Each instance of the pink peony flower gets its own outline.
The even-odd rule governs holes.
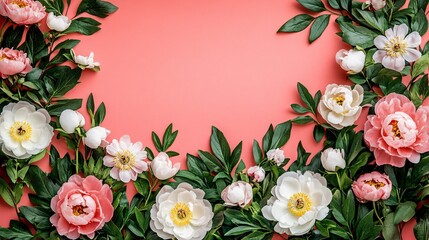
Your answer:
[[[17,73],[25,74],[31,71],[32,70],[32,66],[30,64],[30,60],[31,59],[27,58],[27,54],[22,51],[18,50],[15,50],[7,48],[4,48],[0,49],[0,76],[3,78],[7,78],[7,76],[12,75],[19,74]]]
[[[374,10],[378,10],[383,8],[386,4],[386,0],[367,0],[366,3],[372,6]]]
[[[365,174],[360,176],[357,180],[352,183],[352,189],[356,197],[359,202],[364,203],[368,201],[373,201],[384,200],[389,199],[392,188],[392,184],[388,176],[375,171],[373,172]]]
[[[253,177],[254,181],[258,182],[262,182],[265,178],[265,171],[262,167],[258,166],[253,166],[249,168],[247,172],[248,174],[248,176]]]
[[[222,191],[221,196],[222,200],[224,200],[226,206],[239,206],[242,208],[246,207],[247,205],[251,204],[251,203],[253,199],[253,194],[252,187],[249,183],[242,181],[237,181],[228,186]]]
[[[29,25],[37,23],[41,21],[46,15],[45,8],[40,2],[32,0],[0,0],[0,15],[10,18],[14,23],[21,25]]]
[[[51,209],[56,213],[50,218],[50,222],[56,227],[57,231],[60,235],[65,236],[70,239],[75,239],[79,238],[80,234],[85,235],[91,239],[94,238],[95,232],[103,227],[105,223],[110,221],[113,215],[114,209],[112,205],[113,197],[112,192],[107,184],[104,184],[94,176],[90,176],[83,178],[78,175],[74,175],[69,178],[69,181],[63,184],[56,195],[51,201]]]
[[[416,110],[414,105],[409,99],[402,95],[394,93],[391,93],[380,100],[375,106],[375,111],[376,115],[370,115],[364,126],[364,138],[371,151],[374,151],[377,165],[388,164],[397,167],[401,167],[405,165],[406,159],[414,163],[420,162],[420,154],[429,151],[429,105],[422,105]]]

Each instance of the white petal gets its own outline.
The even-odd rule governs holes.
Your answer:
[[[328,122],[334,124],[338,124],[342,122],[344,117],[342,115],[338,114],[337,114],[334,112],[329,112],[327,120]]]
[[[382,35],[377,36],[374,40],[374,45],[379,49],[384,49],[384,48],[387,44],[388,43],[388,39],[384,36]]]
[[[405,60],[409,62],[413,62],[417,60],[421,57],[421,55],[420,51],[419,51],[415,49],[407,48],[405,53],[404,56]]]
[[[395,25],[394,28],[394,34],[400,38],[400,39],[404,39],[406,35],[408,32],[408,26],[406,24],[402,24],[400,25]]]
[[[415,48],[419,46],[421,43],[421,37],[418,32],[412,32],[404,39],[407,45],[407,47],[411,48]]]
[[[386,56],[382,61],[382,65],[387,68],[398,71],[399,72],[403,70],[405,66],[405,60],[401,57],[395,58],[389,57],[391,56]]]

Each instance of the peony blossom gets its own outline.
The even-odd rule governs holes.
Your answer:
[[[99,62],[94,62],[94,53],[92,52],[89,53],[91,54],[87,57],[80,55],[76,55],[72,49],[71,52],[71,53],[76,64],[82,69],[91,69],[97,71],[99,70],[99,66],[100,66]]]
[[[329,84],[326,88],[325,93],[322,97],[320,102],[318,106],[318,110],[322,117],[333,127],[337,129],[341,129],[345,127],[353,125],[355,121],[359,118],[362,110],[361,104],[363,100],[364,90],[360,85],[356,85],[353,90],[349,86],[333,84]]]
[[[374,61],[377,63],[381,63],[386,68],[398,71],[399,72],[403,70],[405,66],[405,60],[411,63],[415,61],[421,57],[421,53],[416,49],[421,43],[421,37],[418,32],[413,32],[407,35],[408,31],[408,27],[405,23],[400,25],[396,25],[392,28],[385,31],[385,36],[381,35],[377,36],[374,40],[374,44],[378,49],[373,56]]]
[[[226,206],[238,206],[242,208],[246,207],[247,205],[251,204],[251,203],[253,199],[253,193],[251,185],[249,183],[242,181],[236,181],[238,182],[234,182],[228,186],[222,191],[221,196],[222,200],[224,201]]]
[[[29,0],[0,0],[0,15],[7,17],[17,24],[22,25],[29,25],[37,23],[41,21],[46,15],[45,8],[39,1]]]
[[[62,112],[61,113],[59,120],[61,127],[65,132],[70,134],[74,133],[76,128],[79,127],[83,127],[85,124],[85,120],[82,114],[79,112],[68,109],[67,109]]]
[[[123,135],[119,141],[115,139],[106,147],[107,155],[103,159],[104,166],[111,167],[110,176],[115,179],[126,183],[131,180],[135,181],[137,178],[137,174],[141,173],[148,169],[148,164],[144,160],[147,156],[147,152],[145,151],[141,142],[132,143],[128,135]]]
[[[406,159],[417,164],[420,160],[420,154],[429,151],[429,105],[422,105],[416,110],[414,104],[406,97],[397,93],[392,93],[379,100],[375,106],[375,115],[369,115],[364,127],[364,138],[367,144],[374,153],[377,165],[388,164],[397,167],[404,167]]]
[[[150,210],[151,216],[150,227],[160,238],[165,239],[190,240],[201,240],[212,227],[212,219],[214,215],[210,202],[204,199],[203,198],[205,194],[201,189],[194,189],[189,183],[181,183],[174,189],[167,185],[162,188],[156,197],[156,201]]]
[[[0,143],[2,147],[2,151],[9,156],[19,159],[24,159],[41,152],[48,147],[54,134],[53,129],[49,124],[51,120],[51,117],[45,109],[40,109],[36,110],[34,106],[27,102],[21,101],[17,103],[10,103],[4,107],[0,117]]]
[[[74,175],[69,178],[68,182],[64,183],[58,191],[57,195],[52,198],[51,203],[51,208],[55,213],[50,217],[50,221],[56,228],[59,235],[64,236],[70,239],[75,239],[79,238],[81,234],[93,239],[95,235],[95,231],[102,229],[104,224],[112,219],[114,210],[112,205],[113,195],[109,185],[104,184],[94,176],[90,176],[83,178],[78,175]]]
[[[278,148],[276,149],[272,149],[267,152],[267,159],[274,162],[275,163],[279,166],[282,164],[285,158],[284,155],[284,151]]]
[[[342,69],[346,71],[350,74],[355,74],[361,72],[364,67],[365,61],[365,53],[362,51],[360,51],[352,49],[348,51],[344,49],[340,49],[336,54],[336,62],[340,65]]]
[[[279,177],[277,181],[277,185],[273,187],[271,192],[273,196],[268,200],[267,205],[262,208],[263,216],[268,220],[278,222],[273,230],[280,234],[297,235],[302,235],[310,231],[314,225],[316,220],[323,220],[328,214],[329,210],[328,206],[332,199],[332,194],[327,185],[326,179],[319,174],[314,174],[306,171],[303,175],[299,172],[286,172]]]
[[[346,163],[344,157],[344,150],[342,149],[338,149],[328,148],[321,153],[321,163],[324,169],[328,171],[336,171],[337,167],[341,169],[345,169]]]
[[[167,154],[163,152],[160,152],[153,160],[150,165],[153,173],[157,179],[161,180],[165,180],[171,178],[176,175],[180,168],[180,163],[175,163],[173,167],[173,165]]]
[[[382,9],[386,4],[386,0],[367,0],[366,3],[372,6],[373,9],[376,10]]]
[[[54,30],[60,32],[65,31],[71,24],[71,20],[66,16],[62,15],[56,16],[53,12],[49,12],[46,22],[49,29]]]
[[[0,75],[2,78],[6,78],[9,76],[17,74],[25,74],[31,71],[32,67],[30,63],[30,59],[27,56],[27,54],[20,50],[15,50],[7,48],[3,48],[1,49],[0,50]]]
[[[353,192],[359,202],[364,203],[368,201],[373,201],[384,200],[389,199],[392,188],[392,184],[388,176],[375,171],[373,172],[364,174],[360,176],[357,180],[353,182],[352,187]]]
[[[265,171],[262,167],[258,166],[252,166],[254,167],[250,167],[247,172],[248,174],[248,176],[253,177],[254,181],[258,182],[262,182],[265,178]]]
[[[102,127],[98,126],[89,129],[86,133],[86,137],[83,138],[83,141],[86,146],[92,149],[96,149],[99,147],[106,147],[109,143],[109,142],[105,140],[110,133],[110,131]]]

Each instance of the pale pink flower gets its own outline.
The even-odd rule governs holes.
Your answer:
[[[367,0],[366,3],[372,6],[374,10],[378,10],[382,8],[386,5],[386,0]]]
[[[104,224],[112,219],[114,210],[112,205],[113,195],[109,185],[105,184],[103,186],[102,181],[93,176],[83,178],[78,175],[74,175],[69,178],[68,182],[64,183],[58,191],[57,195],[51,200],[51,209],[56,213],[50,217],[50,221],[56,228],[59,235],[64,236],[70,239],[77,239],[82,234],[93,240],[96,231],[102,229]]]
[[[37,23],[41,21],[46,15],[45,8],[40,2],[32,0],[0,0],[0,15],[10,18],[14,23],[21,25],[29,25]]]
[[[7,48],[4,48],[0,49],[0,75],[2,78],[6,78],[11,75],[20,74],[25,74],[31,71],[32,70],[32,66],[30,64],[30,60],[27,56],[27,54],[20,50],[16,50]]]
[[[385,31],[385,36],[381,35],[377,36],[374,40],[374,44],[378,49],[373,56],[374,61],[377,63],[382,63],[383,66],[389,69],[395,70],[399,72],[403,70],[405,66],[405,60],[411,63],[415,61],[421,57],[421,53],[416,49],[421,43],[421,37],[418,32],[412,32],[407,35],[408,31],[408,27],[405,23],[400,25],[396,25],[392,28]]]
[[[61,15],[57,16],[52,12],[51,11],[48,15],[46,22],[47,25],[49,29],[54,30],[60,32],[64,31],[70,26],[72,21],[66,16],[65,15]]]
[[[253,199],[253,194],[251,185],[249,183],[242,181],[237,181],[228,186],[222,191],[221,196],[222,200],[224,201],[226,206],[239,206],[243,208],[251,203]]]
[[[368,201],[373,201],[384,200],[389,199],[392,188],[392,184],[388,176],[375,171],[373,172],[364,174],[360,176],[357,180],[353,182],[352,187],[354,194],[359,202],[364,203]]]
[[[80,112],[69,109],[67,109],[60,113],[59,122],[61,127],[65,132],[70,134],[74,133],[76,128],[85,126],[85,120],[83,116]]]
[[[103,127],[97,126],[90,128],[86,133],[86,137],[83,138],[83,141],[86,146],[93,149],[97,149],[99,147],[106,147],[109,143],[109,142],[105,140],[110,133],[110,131]]]
[[[141,142],[132,143],[128,135],[123,135],[119,141],[115,139],[106,147],[107,155],[103,159],[104,166],[111,167],[110,176],[115,179],[126,183],[131,180],[135,181],[137,179],[137,175],[148,169],[148,164],[144,160],[147,156],[147,152],[145,151]]]
[[[150,166],[155,177],[161,180],[165,180],[170,178],[177,174],[180,168],[180,163],[176,163],[173,165],[167,154],[163,152],[160,152],[157,157],[154,158],[150,165]]]
[[[370,115],[364,126],[364,139],[374,153],[377,165],[387,164],[398,167],[404,167],[406,159],[417,164],[420,160],[420,154],[429,151],[429,106],[422,105],[416,110],[414,105],[409,99],[402,95],[394,93],[392,93],[379,100],[375,106],[375,115]]]
[[[336,171],[337,167],[341,169],[344,169],[346,165],[346,162],[344,158],[344,149],[337,149],[329,148],[324,150],[321,154],[321,163],[324,169],[328,171]]]
[[[355,74],[361,72],[364,67],[365,61],[365,53],[362,51],[360,51],[352,49],[348,50],[342,49],[336,53],[336,62],[340,65],[342,69],[346,71],[350,74]]]
[[[284,151],[278,148],[276,149],[272,149],[267,152],[267,159],[274,162],[275,163],[279,166],[283,163],[285,158],[284,155]]]
[[[258,166],[253,166],[249,168],[247,172],[248,174],[248,176],[253,177],[254,181],[258,182],[262,182],[265,178],[265,171],[262,167]]]

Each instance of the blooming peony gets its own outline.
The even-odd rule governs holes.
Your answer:
[[[279,166],[282,164],[285,158],[284,155],[284,151],[278,148],[276,149],[272,149],[267,152],[267,159],[274,162],[275,163]]]
[[[224,200],[226,206],[239,206],[242,208],[246,207],[247,205],[251,204],[251,203],[253,199],[253,194],[251,185],[249,183],[242,181],[237,181],[228,186],[222,191],[221,196],[222,200]]]
[[[377,63],[382,63],[383,66],[389,69],[395,70],[400,72],[404,69],[405,65],[405,60],[411,63],[415,61],[421,57],[421,53],[416,49],[421,43],[421,37],[418,32],[413,32],[407,35],[408,31],[408,27],[405,23],[400,25],[396,25],[392,28],[385,31],[385,36],[381,35],[377,36],[374,40],[374,44],[378,49],[373,56],[374,61]]]
[[[160,152],[157,157],[154,158],[150,165],[153,173],[155,177],[161,180],[165,180],[170,178],[176,175],[180,168],[180,163],[175,163],[173,167],[173,165],[167,154],[163,152]]]
[[[349,72],[347,73],[353,74],[361,72],[364,67],[365,61],[365,53],[362,51],[360,51],[352,49],[348,51],[343,49],[340,49],[336,54],[336,62],[340,65],[342,69],[343,69]]]
[[[0,117],[0,143],[2,147],[2,151],[9,156],[19,159],[24,159],[41,152],[49,145],[53,136],[53,128],[49,125],[51,118],[45,109],[40,109],[36,110],[34,106],[27,102],[21,101],[17,103],[10,103],[4,107]]]
[[[247,172],[249,176],[254,178],[254,181],[258,182],[262,182],[265,178],[265,171],[262,167],[258,166],[252,166],[254,167],[250,167]]]
[[[32,70],[32,66],[30,64],[30,60],[27,56],[27,54],[20,50],[15,50],[7,48],[4,48],[0,49],[0,75],[2,78],[6,78],[9,76],[17,74],[25,74],[31,71]]]
[[[105,147],[109,144],[106,140],[107,137],[110,133],[110,131],[102,127],[98,126],[91,128],[86,132],[86,137],[83,138],[83,141],[86,146],[93,149],[97,149],[99,147]]]
[[[342,149],[338,149],[328,148],[321,153],[321,163],[324,169],[328,171],[336,171],[336,167],[343,169],[345,168],[346,164],[344,157],[344,150]]]
[[[199,189],[194,189],[189,183],[180,183],[175,190],[169,186],[163,186],[156,197],[156,202],[152,207],[150,212],[151,214],[150,228],[162,239],[193,240],[201,240],[212,227],[212,219],[214,215],[209,201],[203,199],[205,192]]]
[[[263,217],[271,221],[277,221],[274,231],[281,234],[285,233],[289,235],[302,235],[310,231],[314,225],[316,220],[321,220],[325,218],[329,211],[328,206],[332,199],[332,193],[327,187],[326,179],[319,174],[314,174],[306,171],[303,175],[299,172],[286,172],[279,177],[277,181],[277,185],[273,187],[271,192],[273,196],[268,200],[267,205],[262,208]]]
[[[106,148],[108,154],[103,159],[104,166],[111,167],[110,176],[115,179],[126,183],[131,180],[135,181],[137,178],[137,174],[141,173],[148,169],[148,164],[144,160],[147,156],[147,152],[143,150],[143,146],[141,142],[132,143],[128,135],[123,135],[118,142],[115,138]]]
[[[52,12],[51,11],[48,15],[46,22],[49,29],[61,32],[65,30],[70,26],[71,22],[71,21],[68,17],[63,15],[57,16]]]
[[[45,8],[40,2],[32,0],[0,0],[0,15],[7,17],[17,24],[22,25],[29,25],[37,23],[41,21],[46,15]]]
[[[386,0],[367,0],[366,3],[372,6],[374,10],[378,10],[382,8],[386,5]]]
[[[349,86],[333,84],[329,84],[326,88],[325,93],[322,97],[320,102],[318,106],[318,110],[322,117],[332,126],[337,129],[341,129],[344,127],[353,125],[354,123],[359,117],[363,108],[359,105],[362,103],[364,90],[360,85],[356,85],[353,90]]]
[[[94,53],[92,52],[89,53],[91,54],[87,57],[80,55],[76,55],[72,49],[71,52],[71,53],[76,64],[82,69],[91,69],[97,71],[99,70],[99,66],[100,66],[99,62],[94,62]]]
[[[406,159],[414,163],[420,162],[420,154],[429,151],[429,105],[422,105],[416,110],[414,104],[406,97],[397,93],[392,93],[379,100],[375,106],[375,115],[370,115],[364,126],[364,138],[367,144],[374,153],[377,165],[388,164],[397,167],[404,167]]]
[[[76,111],[70,110],[71,109],[67,109],[61,112],[60,118],[59,116],[59,120],[61,127],[65,132],[70,134],[74,133],[76,128],[79,127],[83,127],[85,123],[85,120],[82,114]]]
[[[103,227],[105,223],[110,221],[113,216],[114,209],[112,205],[113,195],[109,185],[104,184],[94,176],[90,176],[83,178],[78,175],[74,175],[69,178],[68,182],[64,183],[56,195],[51,199],[51,208],[55,213],[50,217],[50,221],[56,228],[59,235],[64,236],[70,239],[77,239],[82,234],[93,240],[95,235],[95,231],[99,230]]]
[[[364,174],[360,176],[357,180],[352,183],[352,189],[356,197],[359,202],[364,203],[368,201],[373,201],[384,200],[389,199],[392,188],[392,184],[388,176],[375,171],[373,172]]]

